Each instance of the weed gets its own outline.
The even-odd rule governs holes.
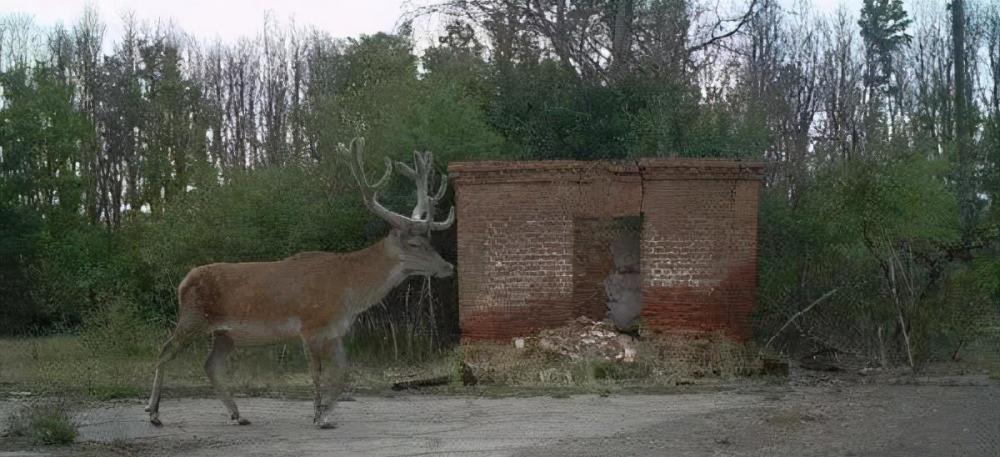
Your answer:
[[[143,391],[138,386],[124,385],[93,385],[87,388],[87,394],[94,399],[102,401],[126,398],[138,398],[143,395]]]
[[[8,420],[9,425],[7,431],[8,436],[26,438],[34,445],[67,445],[73,443],[77,435],[77,426],[71,417],[66,406],[55,403],[38,403],[25,406],[13,413]]]

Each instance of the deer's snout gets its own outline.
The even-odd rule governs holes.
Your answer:
[[[454,265],[449,262],[444,261],[442,268],[437,272],[436,276],[440,278],[445,278],[450,277],[454,275],[455,269]]]

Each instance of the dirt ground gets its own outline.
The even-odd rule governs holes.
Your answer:
[[[983,375],[918,379],[877,384],[837,382],[815,383],[748,383],[660,395],[628,394],[489,398],[472,395],[407,394],[394,397],[361,396],[338,404],[338,428],[323,431],[311,426],[311,402],[257,398],[238,399],[243,415],[254,422],[248,426],[230,425],[221,404],[213,399],[164,399],[161,409],[163,428],[150,426],[138,400],[107,403],[82,409],[76,417],[80,425],[79,444],[67,449],[0,447],[0,456],[28,456],[82,454],[221,456],[322,456],[337,455],[414,456],[478,455],[515,456],[609,456],[618,455],[733,456],[1000,456],[1000,383]],[[5,417],[24,400],[12,397],[0,401],[0,416]]]

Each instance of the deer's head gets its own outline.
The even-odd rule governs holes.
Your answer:
[[[368,209],[390,224],[391,229],[388,241],[392,254],[397,255],[406,274],[429,275],[446,278],[454,273],[454,266],[443,259],[430,243],[431,232],[448,229],[454,223],[454,206],[449,210],[449,214],[444,221],[434,221],[436,205],[444,195],[447,188],[447,176],[442,174],[437,192],[432,195],[429,192],[433,176],[433,159],[430,152],[414,152],[414,168],[397,161],[396,166],[400,173],[412,179],[416,183],[417,203],[409,217],[394,212],[386,208],[377,201],[377,194],[387,184],[393,169],[393,163],[386,157],[385,162],[386,169],[382,177],[376,183],[370,183],[364,171],[363,164],[364,138],[354,138],[348,147],[338,144],[338,152],[347,160],[351,172],[360,187],[363,200]]]

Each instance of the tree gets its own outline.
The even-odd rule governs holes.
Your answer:
[[[973,161],[971,157],[970,114],[967,102],[969,98],[968,89],[968,74],[966,68],[966,58],[965,35],[966,24],[964,0],[953,0],[950,6],[952,13],[952,31],[953,45],[952,49],[954,92],[956,164],[957,170],[956,177],[960,206],[960,216],[962,224],[966,231],[970,229],[973,223],[975,208],[975,187],[973,183]]]
[[[44,66],[40,66],[30,70],[21,66],[0,74],[0,83],[3,87],[5,102],[0,112],[0,148],[3,152],[0,171],[3,182],[1,199],[6,202],[27,206],[48,215],[60,211],[74,215],[82,202],[85,176],[80,175],[81,163],[86,156],[81,156],[78,145],[93,143],[93,125],[80,113],[74,110],[72,103],[72,88],[64,84],[54,69]]]
[[[864,82],[868,92],[869,116],[879,116],[879,103],[885,96],[889,97],[889,121],[895,118],[894,109],[898,102],[894,104],[899,93],[898,84],[894,84],[892,79],[899,71],[895,62],[896,53],[911,42],[912,36],[906,32],[912,21],[903,8],[902,0],[865,0],[858,23],[862,37],[865,43],[865,59],[866,65]]]

